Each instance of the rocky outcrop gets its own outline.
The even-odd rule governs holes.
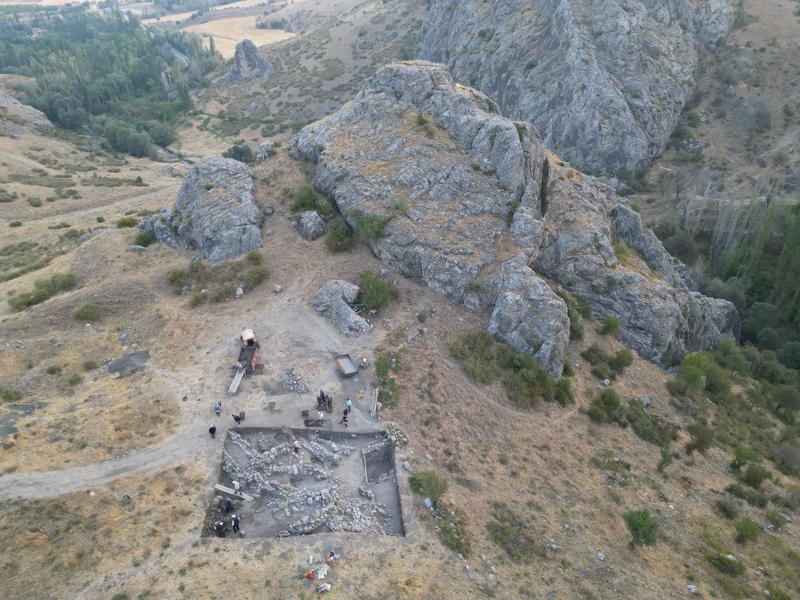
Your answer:
[[[297,223],[297,226],[303,238],[308,241],[312,241],[317,239],[322,236],[325,230],[325,222],[316,211],[306,211],[301,214]]]
[[[315,310],[325,317],[340,331],[346,335],[357,336],[369,330],[371,326],[350,307],[357,300],[361,290],[357,285],[341,280],[334,280],[328,282],[316,292],[312,300],[312,305]]]
[[[44,113],[33,107],[22,103],[12,96],[0,91],[0,121],[7,120],[17,125],[42,131],[50,129],[54,126]]]
[[[238,43],[236,46],[231,69],[224,79],[229,83],[239,83],[270,76],[273,72],[273,68],[269,61],[260,53],[258,49],[252,41],[245,39]]]
[[[673,365],[690,351],[714,348],[725,335],[738,337],[741,322],[734,307],[729,301],[709,298],[689,290],[681,263],[669,255],[652,232],[643,228],[640,217],[605,185],[566,166],[560,166],[555,158],[552,163],[547,199],[546,225],[538,250],[530,257],[535,270],[559,283],[568,291],[588,303],[597,318],[613,316],[621,322],[619,338],[644,357],[664,365]]]
[[[670,257],[652,233],[642,227],[641,219],[608,187],[561,164],[556,156],[547,157],[540,141],[531,127],[499,116],[496,104],[480,92],[455,84],[444,66],[413,60],[384,67],[365,84],[360,94],[336,113],[304,128],[288,144],[292,157],[314,161],[313,185],[333,199],[345,220],[353,227],[367,219],[383,222],[384,235],[369,240],[370,247],[381,260],[396,271],[490,316],[488,329],[516,349],[532,355],[553,375],[560,375],[567,352],[569,325],[565,303],[551,288],[553,280],[591,304],[596,316],[615,315],[622,323],[621,337],[644,357],[670,364],[691,350],[712,347],[724,335],[736,332],[736,311],[725,302],[699,298],[688,290],[682,265]]]
[[[643,169],[664,147],[676,125],[683,106],[691,94],[700,46],[713,44],[727,33],[735,17],[735,2],[727,0],[515,0],[488,3],[481,0],[433,0],[423,30],[419,54],[424,58],[447,63],[457,80],[486,92],[497,101],[504,115],[533,122],[547,145],[572,162],[592,172],[629,173]]]
[[[192,168],[184,178],[173,211],[165,209],[143,221],[139,227],[153,235],[156,240],[175,248],[184,246],[197,251],[211,263],[219,262],[262,247],[260,227],[263,221],[263,213],[254,202],[254,187],[252,173],[246,164],[230,159],[208,158]]]

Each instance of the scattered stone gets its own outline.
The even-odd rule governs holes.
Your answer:
[[[278,294],[282,292],[283,289],[282,286],[278,285],[274,285],[272,289],[272,291],[274,294]]]
[[[692,594],[698,594],[699,592],[697,585],[689,584],[687,586],[687,591]]]
[[[652,401],[651,397],[646,395],[647,396],[643,396],[640,400],[642,404],[645,408],[649,408],[651,406],[652,402]]]
[[[263,210],[264,215],[267,216],[271,216],[273,215],[275,211],[273,207],[265,207]]]

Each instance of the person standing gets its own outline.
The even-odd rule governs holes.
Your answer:
[[[239,532],[240,530],[239,524],[240,520],[238,516],[234,513],[231,518],[232,530],[235,532]]]
[[[216,426],[212,425],[213,426],[210,426],[208,430],[210,435],[212,439],[215,439],[216,430]]]
[[[215,403],[213,408],[215,413],[218,417],[221,416],[221,403],[219,401],[215,402]]]
[[[347,413],[351,412],[352,408],[352,403],[351,399],[348,398],[346,401],[346,407]]]
[[[343,416],[339,423],[339,424],[343,424],[345,428],[348,428],[348,413],[347,409],[344,409],[343,414]]]

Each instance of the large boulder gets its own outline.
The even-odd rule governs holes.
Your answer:
[[[621,337],[645,357],[670,364],[689,351],[713,347],[723,335],[736,335],[736,311],[724,301],[707,301],[689,291],[683,265],[672,258],[626,203],[600,182],[567,167],[545,150],[532,127],[500,116],[496,105],[482,93],[455,84],[444,66],[415,60],[386,66],[365,83],[357,97],[334,114],[304,128],[288,143],[291,156],[313,162],[313,185],[333,199],[351,227],[363,227],[367,219],[383,225],[383,232],[368,241],[372,250],[388,267],[488,316],[488,329],[517,350],[533,355],[550,374],[560,376],[567,353],[570,327],[565,304],[542,274],[589,302],[597,316],[615,315],[622,321]]]
[[[228,83],[239,83],[270,76],[273,72],[273,68],[269,61],[261,54],[253,42],[248,39],[244,39],[236,45],[234,57],[232,61],[231,69],[225,78]]]
[[[305,240],[312,241],[322,236],[325,230],[325,222],[316,211],[305,211],[300,216],[297,223],[297,226],[302,236]]]
[[[506,0],[497,3],[478,0],[432,0],[421,38],[420,57],[447,63],[456,80],[480,89],[496,99],[503,113],[513,118],[530,120],[540,131],[547,145],[582,168],[597,172],[630,173],[642,169],[664,148],[694,87],[693,79],[700,49],[721,39],[734,23],[736,1],[727,0]]]
[[[42,131],[50,130],[54,126],[43,112],[31,106],[24,104],[12,96],[0,91],[0,121],[7,120],[17,125]]]
[[[340,332],[350,336],[357,336],[369,330],[371,326],[350,307],[356,301],[360,293],[360,289],[357,285],[341,280],[334,280],[328,282],[316,292],[312,299],[312,305],[314,309],[329,320]]]
[[[154,236],[156,240],[175,248],[183,246],[197,251],[211,263],[219,262],[262,247],[261,230],[264,215],[255,202],[252,171],[243,163],[230,159],[208,158],[193,167],[184,178],[173,211],[165,209],[143,221],[139,226]]]

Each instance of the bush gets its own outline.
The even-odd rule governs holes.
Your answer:
[[[9,222],[9,227],[14,228],[22,226],[22,222],[18,220],[14,220],[14,221]]]
[[[723,517],[730,519],[736,518],[740,512],[740,504],[736,500],[736,499],[728,495],[724,495],[716,501],[717,508]]]
[[[155,242],[155,238],[153,234],[149,232],[144,231],[140,231],[136,236],[134,240],[134,244],[141,246],[147,247]]]
[[[377,356],[374,364],[376,373],[380,379],[385,380],[388,376],[390,371],[391,365],[390,359],[388,355],[382,353]]]
[[[611,380],[615,378],[615,374],[608,365],[607,363],[600,363],[600,364],[593,366],[591,370],[591,374],[601,381]]]
[[[756,539],[761,532],[760,527],[751,518],[743,518],[738,520],[733,524],[736,532],[736,541],[742,544]]]
[[[411,475],[409,479],[410,486],[413,491],[429,498],[436,505],[448,488],[448,481],[432,470],[428,470],[420,473]]]
[[[764,481],[771,478],[770,472],[765,468],[756,464],[749,464],[746,471],[741,478],[742,482],[755,489],[758,490],[763,482]]]
[[[71,273],[66,273],[62,274],[55,274],[48,280],[37,280],[34,285],[34,291],[21,293],[11,297],[8,301],[12,311],[17,312],[29,307],[45,301],[60,292],[74,288],[76,284],[76,277]]]
[[[502,548],[515,563],[530,563],[539,558],[546,557],[546,549],[536,533],[530,529],[526,521],[513,513],[503,505],[497,505],[491,519],[486,526],[492,540]]]
[[[629,349],[625,348],[617,352],[608,362],[609,367],[616,373],[622,372],[625,368],[633,364],[634,360],[634,355]]]
[[[130,228],[135,227],[138,223],[138,219],[131,217],[123,217],[116,222],[116,228]]]
[[[703,424],[698,422],[689,426],[687,430],[691,436],[690,440],[686,445],[686,451],[690,456],[695,450],[703,454],[709,448],[710,448],[713,442],[713,431]]]
[[[22,393],[18,390],[14,388],[0,385],[0,399],[5,402],[14,402],[22,398]]]
[[[656,544],[659,530],[659,523],[649,513],[647,509],[635,511],[629,511],[624,514],[624,519],[632,538],[630,542],[632,546],[643,545],[651,546]]]
[[[94,304],[86,303],[88,304],[83,304],[74,311],[73,315],[76,320],[84,322],[94,322],[100,319],[101,313],[100,308]]]
[[[736,483],[729,485],[726,489],[726,491],[736,497],[746,501],[750,505],[760,508],[766,507],[768,502],[768,498],[756,490],[743,486],[740,484]]]
[[[455,552],[465,556],[469,555],[471,548],[470,538],[465,514],[460,508],[453,506],[451,510],[446,512],[437,522],[439,529],[439,535],[443,544]]]
[[[71,386],[76,386],[80,384],[83,380],[83,378],[78,374],[77,373],[70,375],[70,376],[67,380],[67,384]]]
[[[84,371],[88,371],[86,372],[92,371],[98,368],[98,366],[96,362],[92,361],[87,361],[85,362],[84,362],[82,367]]]
[[[739,444],[734,449],[734,457],[729,466],[735,471],[737,471],[747,463],[755,460],[759,457],[756,451]]]
[[[657,470],[659,473],[663,473],[666,467],[672,464],[673,460],[672,454],[668,448],[662,447],[660,450],[660,457],[659,461],[657,465]]]
[[[730,555],[722,554],[716,554],[708,557],[709,562],[721,572],[733,576],[740,576],[746,571],[743,563]]]
[[[385,237],[385,227],[390,219],[383,219],[373,214],[360,212],[355,209],[352,217],[354,224],[354,231],[357,238],[363,243],[367,244],[373,240]]]
[[[361,289],[361,301],[368,310],[377,310],[386,309],[393,294],[393,287],[379,276],[372,271],[363,271],[359,277],[359,286]]]
[[[222,154],[223,157],[232,159],[249,164],[255,162],[255,155],[251,147],[246,144],[236,144],[227,149]]]
[[[609,358],[607,354],[601,349],[597,345],[593,345],[581,353],[581,356],[588,362],[592,365],[597,365],[601,363],[606,363]]]
[[[663,425],[646,411],[639,400],[630,400],[625,415],[626,419],[630,424],[635,433],[642,439],[648,442],[664,447],[668,446],[673,437],[672,430],[668,427]]]
[[[613,388],[607,388],[596,398],[591,403],[587,413],[592,421],[604,423],[614,421],[623,424],[624,419],[620,397]]]
[[[603,335],[609,335],[616,336],[619,330],[620,326],[619,320],[615,317],[609,315],[605,317],[602,325],[599,330],[599,333]]]
[[[266,280],[269,275],[269,270],[265,265],[261,264],[262,265],[256,265],[247,270],[243,277],[243,286],[246,291],[249,291],[255,288]]]
[[[339,220],[330,227],[326,239],[326,245],[329,250],[334,253],[341,252],[351,249],[355,242],[353,232],[347,224],[343,221]]]
[[[308,211],[312,210],[317,212],[321,217],[328,217],[334,214],[334,209],[331,202],[325,197],[317,193],[310,185],[304,184],[297,189],[293,194],[293,201],[291,209],[295,212]]]

